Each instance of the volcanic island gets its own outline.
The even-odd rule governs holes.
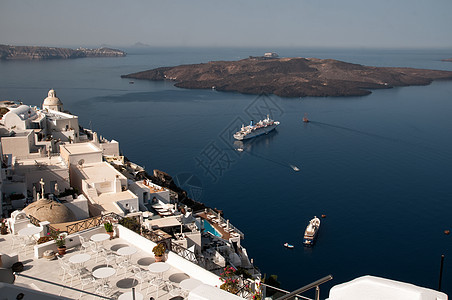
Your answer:
[[[121,76],[123,78],[143,79],[155,81],[161,81],[165,80],[174,81],[176,87],[191,89],[214,89],[218,91],[238,92],[245,94],[272,94],[283,97],[304,97],[311,96],[315,97],[338,96],[361,96],[370,94],[372,89],[385,89],[399,86],[422,85],[428,85],[434,80],[444,79],[452,80],[452,71],[448,71],[408,68],[404,67],[379,67],[367,66],[330,59],[306,58],[297,57],[291,58],[281,58],[249,57],[249,58],[236,61],[214,61],[206,63],[183,65],[172,67],[163,67]]]

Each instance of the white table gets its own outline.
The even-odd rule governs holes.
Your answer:
[[[44,229],[41,227],[27,227],[18,231],[18,235],[21,236],[28,237],[30,241],[32,241],[31,238],[32,238],[36,241],[37,241],[34,235],[39,233]]]
[[[118,298],[118,300],[133,300],[132,292],[128,292],[121,294]],[[144,298],[142,294],[138,292],[135,291],[135,300],[143,300]]]
[[[108,267],[103,267],[95,270],[92,274],[94,277],[102,280],[102,284],[105,286],[106,284],[108,287],[108,278],[112,276],[116,273],[116,270],[114,268]]]
[[[113,276],[116,272],[116,270],[114,268],[110,267],[101,267],[103,268],[99,268],[94,271],[93,271],[92,275],[97,278],[100,279],[106,279],[111,276]]]
[[[148,270],[153,273],[158,273],[162,278],[162,274],[170,269],[170,265],[164,262],[156,262],[154,263],[153,263],[148,266]]]
[[[98,242],[102,242],[109,239],[110,237],[110,235],[106,233],[100,233],[98,234],[94,234],[90,239],[95,242],[97,243]]]
[[[116,270],[114,268],[108,267],[103,267],[95,270],[92,274],[95,278],[100,279],[101,279],[102,283],[101,293],[103,294],[107,294],[107,290],[108,292],[110,289],[108,282],[108,278],[112,276],[116,273]]]
[[[184,289],[185,290],[190,291],[194,289],[200,285],[202,284],[202,282],[196,279],[192,278],[188,278],[180,282],[180,288]]]
[[[138,250],[134,247],[126,246],[128,247],[123,247],[117,250],[118,255],[125,256],[130,256],[136,253],[137,251]]]
[[[34,235],[39,233],[44,229],[41,227],[27,227],[18,231],[18,235],[23,236],[34,236]]]
[[[137,248],[128,246],[127,247],[123,247],[117,250],[117,254],[121,256],[124,256],[127,261],[128,264],[130,264],[131,259],[132,255],[136,253],[138,251]]]
[[[84,263],[90,259],[92,257],[88,254],[84,253],[82,254],[78,254],[74,255],[69,258],[69,262],[74,263],[72,264],[77,264],[81,267],[82,267]]]

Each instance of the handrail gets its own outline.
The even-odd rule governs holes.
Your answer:
[[[283,289],[272,286],[261,282],[261,285],[284,293],[289,294],[290,292]],[[308,300],[313,300],[313,299],[297,294],[298,295],[294,295],[297,297]]]
[[[41,221],[33,216],[32,215],[28,215],[28,217],[30,221],[31,224],[35,226],[40,227],[40,223]],[[54,231],[58,231],[57,229],[49,224],[47,225],[50,230]]]
[[[112,299],[109,297],[107,297],[93,293],[75,288],[61,284],[50,281],[44,279],[38,278],[20,273],[14,272],[14,275],[20,277],[20,276],[35,280],[39,281],[53,285],[60,286],[58,287],[66,288],[79,292],[95,296],[105,299]]]
[[[319,298],[319,285],[320,285],[332,279],[333,279],[332,275],[328,275],[316,281],[302,287],[292,292],[281,297],[276,299],[277,300],[281,300],[288,299],[300,293],[302,293],[313,288],[317,288],[316,289],[315,299],[318,300]]]
[[[96,227],[102,224],[105,220],[109,221],[122,219],[123,217],[119,215],[112,212],[102,215],[86,219],[80,221],[66,226],[66,230],[68,234],[70,234],[81,231],[87,229]]]

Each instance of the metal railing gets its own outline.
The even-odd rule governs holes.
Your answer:
[[[115,223],[119,222],[123,217],[114,213],[109,213],[104,215],[100,216],[93,217],[88,219],[85,219],[80,221],[66,226],[66,231],[69,235],[70,234],[82,231],[88,229],[96,227],[106,222]]]
[[[241,285],[239,288],[238,292],[234,293],[238,296],[243,298],[247,298],[252,295],[254,294],[254,293],[251,288],[251,287],[254,283],[254,282],[248,279],[244,279],[246,280],[243,280]]]
[[[171,241],[171,246],[170,250],[172,251],[183,258],[193,263],[202,267],[207,270],[212,270],[217,269],[220,267],[217,265],[212,261],[204,257],[197,256],[195,253],[190,250],[187,249],[182,246],[175,243]]]
[[[40,227],[40,222],[41,222],[40,220],[36,218],[31,215],[28,215],[28,217],[30,221],[30,223],[34,225],[35,226]],[[57,231],[57,229],[49,224],[50,225],[47,225],[50,230]]]
[[[320,296],[320,290],[319,286],[324,283],[332,279],[333,279],[332,275],[328,275],[316,281],[302,287],[296,290],[276,299],[277,300],[282,300],[289,299],[293,297],[302,297],[297,294],[300,294],[309,290],[313,288],[315,288],[315,300],[319,300]]]

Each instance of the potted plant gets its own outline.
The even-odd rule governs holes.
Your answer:
[[[0,229],[1,235],[6,235],[8,233],[8,229],[6,225],[7,219],[1,218],[0,220],[1,224],[0,225]]]
[[[105,224],[104,222],[104,227],[106,231],[110,236],[110,239],[113,239],[113,236],[114,232],[112,223],[108,222],[106,222]]]
[[[57,246],[58,253],[63,256],[66,252],[65,239],[65,234],[59,232],[61,231],[57,230],[52,230],[52,228],[48,234],[54,241]]]
[[[165,244],[161,243],[160,243],[156,245],[152,250],[155,256],[155,261],[158,262],[162,262],[163,260],[163,256],[165,253],[166,249]]]

